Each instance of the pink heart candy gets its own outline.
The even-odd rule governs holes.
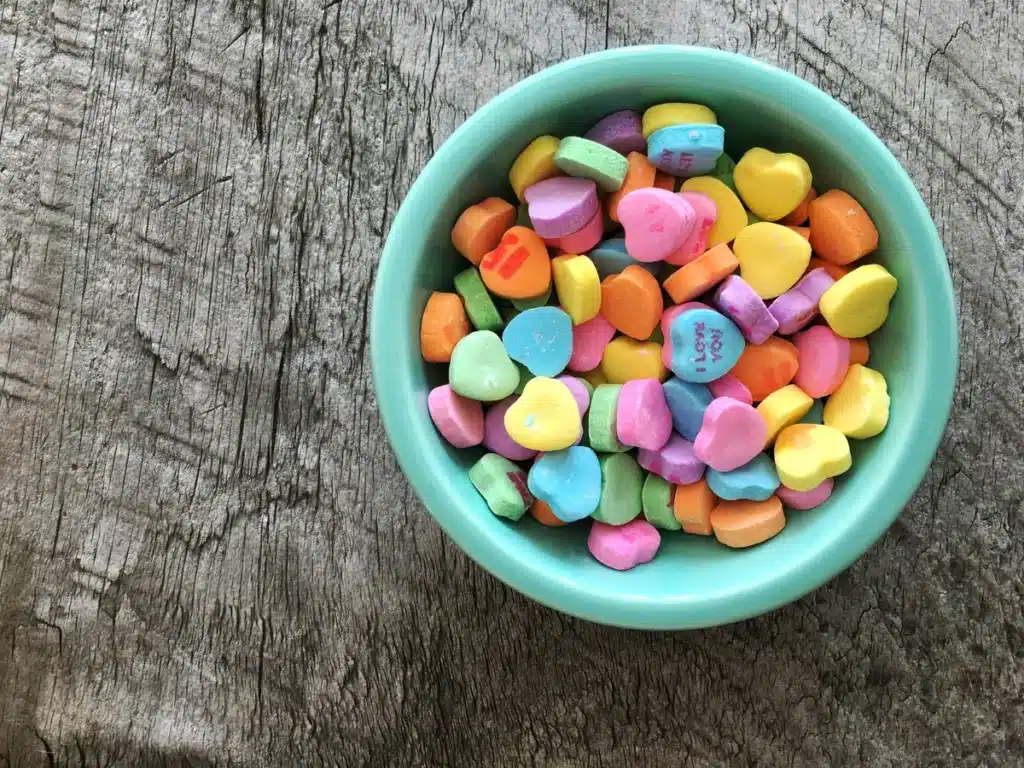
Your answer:
[[[712,199],[705,195],[693,192],[681,192],[676,194],[689,203],[694,209],[697,222],[690,235],[679,249],[667,257],[665,261],[670,264],[681,266],[689,263],[704,253],[707,249],[708,237],[710,230],[717,220],[717,207]]]
[[[595,247],[602,240],[604,233],[604,218],[600,207],[596,214],[579,230],[557,238],[544,238],[546,245],[562,253],[583,254]]]
[[[569,177],[555,177],[537,183],[527,188],[524,193],[528,206],[529,217],[535,231],[541,238],[560,238],[583,229],[597,213],[600,207],[595,182],[588,179]]]
[[[698,481],[704,474],[706,466],[694,453],[693,444],[679,434],[673,433],[667,443],[660,449],[655,451],[643,449],[638,451],[637,460],[642,468],[659,476],[673,484],[689,484]]]
[[[627,570],[639,564],[648,562],[653,559],[660,545],[661,537],[659,531],[651,524],[640,517],[620,526],[615,526],[597,521],[593,522],[588,538],[588,548],[592,555],[601,563],[616,570]]]
[[[797,350],[799,363],[793,382],[812,398],[820,398],[832,394],[842,383],[849,367],[850,351],[850,344],[848,339],[838,336],[827,326],[821,325],[812,327],[793,336],[792,341]]]
[[[616,333],[615,329],[603,315],[598,314],[595,318],[573,327],[572,353],[567,368],[575,372],[586,372],[594,369],[600,364],[605,349]]]
[[[785,506],[797,510],[808,510],[823,504],[830,496],[834,486],[834,478],[826,478],[823,482],[808,491],[801,492],[782,486],[776,490],[776,494]]]
[[[727,374],[720,378],[708,383],[707,386],[715,398],[728,397],[750,405],[754,404],[751,392],[741,381],[730,374]]]
[[[704,413],[701,429],[694,442],[694,452],[699,459],[718,472],[726,472],[736,469],[752,460],[764,448],[767,436],[767,427],[762,417],[752,406],[730,398],[724,397],[713,400]]]
[[[690,203],[674,193],[658,188],[641,188],[633,191],[623,197],[618,206],[617,214],[624,229],[626,250],[633,259],[640,262],[652,262],[661,261],[679,249],[691,234],[696,225],[696,214]]]
[[[485,422],[481,403],[456,394],[449,385],[442,385],[431,390],[428,396],[428,411],[431,419],[444,439],[458,449],[477,445],[484,440]]]
[[[663,389],[658,379],[649,378],[626,381],[621,387],[616,412],[616,430],[619,441],[626,445],[654,451],[661,449],[669,439],[672,433],[672,417],[665,398]]]

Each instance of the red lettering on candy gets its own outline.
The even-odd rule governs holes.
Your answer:
[[[528,505],[532,503],[533,498],[527,487],[524,473],[520,471],[516,472],[508,472],[507,477],[514,486],[524,503]]]

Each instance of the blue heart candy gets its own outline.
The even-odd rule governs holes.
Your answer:
[[[722,377],[732,369],[743,352],[745,343],[742,333],[730,319],[712,309],[694,309],[681,314],[673,320],[670,330],[672,345],[671,369],[679,377],[688,382],[706,383]]]
[[[723,151],[724,143],[724,130],[721,126],[706,124],[692,124],[665,127],[652,134],[648,140],[648,160],[660,170],[678,176],[690,177],[706,174],[712,170]]]
[[[601,495],[601,469],[596,453],[590,448],[582,446],[573,446],[563,450],[544,453],[532,466],[528,474],[527,485],[533,495],[549,504],[554,515],[564,522],[573,522],[589,516],[597,508]]]
[[[758,501],[766,500],[776,491],[780,484],[773,461],[765,454],[761,453],[745,465],[729,472],[721,472],[708,468],[705,475],[708,485],[714,494],[723,500],[733,500],[744,499]]]
[[[568,364],[572,351],[572,322],[568,314],[558,307],[539,307],[521,312],[508,323],[502,335],[502,341],[510,358],[525,365],[534,376],[553,377],[561,373]]]
[[[714,398],[709,389],[705,385],[684,381],[677,378],[672,378],[662,384],[665,398],[672,416],[674,430],[691,442],[695,439],[701,428],[705,411]]]
[[[588,253],[589,257],[597,269],[599,276],[602,280],[607,276],[621,273],[627,266],[638,265],[652,274],[655,278],[659,278],[663,270],[664,262],[638,262],[631,257],[626,250],[624,238],[613,238],[602,242]]]

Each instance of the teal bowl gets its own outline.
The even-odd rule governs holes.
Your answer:
[[[370,343],[375,390],[385,429],[407,479],[440,525],[469,556],[511,587],[553,608],[597,622],[638,628],[675,629],[706,627],[752,617],[797,599],[844,570],[887,529],[914,493],[936,451],[951,407],[957,363],[958,336],[954,297],[945,254],[931,218],[911,180],[884,144],[856,117],[829,96],[798,77],[743,56],[702,48],[655,46],[611,50],[571,60],[542,71],[500,94],[473,114],[438,151],[416,180],[395,218],[380,262],[373,296]],[[607,113],[629,108],[636,110],[667,101],[694,101],[713,107],[726,131],[728,152],[737,159],[751,145],[797,153],[810,163],[817,189],[843,188],[864,204],[880,231],[880,246],[875,257],[898,278],[899,287],[886,325],[871,337],[871,366],[884,373],[892,400],[889,427],[873,440],[853,441],[854,464],[825,505],[810,511],[792,513],[782,534],[750,550],[729,550],[712,539],[668,532],[654,562],[618,573],[597,563],[586,550],[587,524],[548,529],[526,516],[516,524],[495,517],[467,479],[467,471],[482,451],[452,449],[437,434],[426,411],[428,390],[446,381],[446,366],[424,364],[419,354],[418,331],[421,313],[431,290],[451,291],[453,276],[467,265],[450,244],[450,230],[462,209],[490,195],[515,200],[506,176],[518,152],[539,134],[580,135]]]

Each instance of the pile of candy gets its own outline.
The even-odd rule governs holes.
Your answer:
[[[774,537],[785,525],[784,509],[807,510],[829,499],[835,478],[852,467],[848,438],[863,439],[879,435],[888,421],[889,399],[883,375],[869,368],[867,336],[884,323],[898,281],[880,264],[851,265],[877,249],[878,232],[862,205],[841,189],[816,194],[809,165],[800,157],[753,147],[736,163],[723,153],[724,131],[705,105],[674,103],[608,115],[582,137],[541,136],[524,148],[508,174],[520,208],[493,197],[465,209],[452,230],[452,244],[472,264],[454,279],[454,293],[432,293],[422,316],[421,347],[425,361],[448,364],[448,383],[429,392],[428,411],[441,436],[458,449],[484,444],[487,451],[470,470],[469,478],[495,515],[518,521],[528,510],[543,525],[559,526],[592,517],[588,548],[602,564],[622,570],[654,558],[662,529],[714,537],[728,547],[747,547]]]

